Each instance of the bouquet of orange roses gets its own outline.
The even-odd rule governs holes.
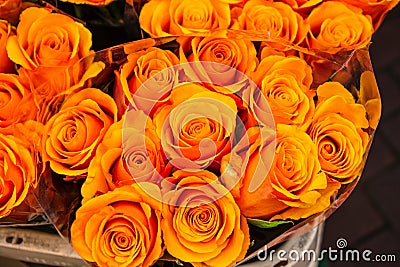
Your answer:
[[[124,2],[124,17],[140,23],[143,33],[142,39],[95,52],[91,51],[92,34],[81,22],[47,4],[43,7],[29,7],[22,11],[16,28],[5,20],[0,23],[1,91],[5,104],[0,110],[1,177],[0,216],[4,217],[18,210],[23,202],[32,210],[31,195],[40,205],[41,210],[69,241],[82,258],[96,266],[151,266],[161,259],[171,258],[197,266],[231,266],[250,258],[265,245],[272,246],[309,229],[327,218],[349,195],[359,179],[380,117],[381,102],[368,54],[368,47],[373,33],[379,26],[384,16],[399,1],[330,1],[204,0],[200,1],[153,0],[145,2]],[[109,5],[105,3],[84,1],[88,5]]]

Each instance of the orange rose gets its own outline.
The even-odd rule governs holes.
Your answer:
[[[354,98],[340,83],[334,82],[328,82],[318,87],[317,92],[318,96],[323,100],[318,103],[309,133],[318,148],[318,156],[323,171],[332,178],[344,183],[350,183],[360,175],[364,154],[369,138],[368,134],[361,129],[369,128],[369,123],[366,117],[366,111],[363,105],[355,104]]]
[[[34,88],[39,87],[46,83],[50,84],[53,92],[50,92],[52,95],[61,91],[68,89],[68,84],[74,77],[65,77],[70,74],[66,69],[84,57],[90,55],[91,39],[91,33],[81,24],[62,14],[52,13],[49,9],[32,7],[25,10],[21,13],[16,36],[11,36],[7,43],[7,52],[10,59],[20,66],[21,75],[27,77],[29,81],[33,84]]]
[[[163,36],[188,34],[202,32],[208,32],[209,30],[226,29],[230,26],[230,11],[229,4],[222,1],[204,0],[193,1],[189,0],[152,0],[145,4],[140,12],[139,21],[142,29],[148,33],[153,37],[159,37]]]
[[[11,23],[16,24],[22,7],[22,0],[0,0],[0,19],[4,19],[10,22]]]
[[[37,121],[44,123],[46,123],[53,114],[57,112],[63,101],[66,95],[70,95],[79,90],[90,87],[91,81],[90,79],[97,76],[105,67],[105,63],[100,61],[96,62],[89,62],[89,60],[85,60],[84,63],[77,63],[67,69],[63,67],[45,68],[47,74],[43,75],[43,70],[40,66],[38,69],[32,71],[22,68],[17,71],[21,80],[29,88],[33,95],[34,100],[39,110],[38,112]],[[94,57],[90,57],[89,59],[93,60]]]
[[[321,50],[321,51],[331,53],[336,53],[342,50],[350,50],[364,47],[369,44],[374,30],[372,25],[371,18],[363,15],[361,9],[355,8],[352,7],[340,2],[326,2],[312,10],[306,22],[310,25],[308,44],[310,48]]]
[[[263,59],[255,72],[252,76],[253,80],[259,87],[266,99],[271,109],[276,123],[288,124],[292,124],[306,129],[311,121],[315,107],[313,98],[315,95],[315,91],[310,89],[312,81],[312,69],[305,61],[297,57],[270,56]]]
[[[114,96],[119,109],[119,115],[122,115],[126,110],[130,102],[138,109],[141,109],[147,112],[149,107],[153,107],[158,102],[162,102],[166,100],[175,83],[177,73],[172,69],[164,71],[162,77],[164,79],[151,79],[144,86],[143,84],[157,73],[173,66],[179,64],[179,59],[172,52],[153,47],[128,55],[127,61],[117,73],[116,83],[114,89]]]
[[[61,93],[64,93],[76,83],[81,78],[80,75],[82,74],[85,67],[83,65],[79,67],[81,74],[71,68],[61,67],[44,67],[40,66],[34,70],[30,70],[22,68],[18,69],[18,74],[25,84],[27,84],[30,89],[35,96],[35,99],[39,102],[46,99],[50,100],[55,97]]]
[[[250,40],[238,38],[228,38],[222,34],[215,33],[208,37],[181,37],[177,39],[180,44],[180,58],[181,62],[196,62],[203,61],[217,63],[216,65],[210,64],[204,65],[205,71],[194,71],[199,77],[200,75],[201,80],[208,81],[213,84],[226,85],[224,84],[232,85],[237,77],[244,77],[244,75],[238,75],[238,71],[247,74],[255,70],[258,63],[257,56],[256,58],[257,52],[253,44]],[[192,64],[191,67],[200,67],[200,64]],[[196,80],[196,78],[190,77],[190,73],[186,72],[190,79]],[[223,64],[228,67],[225,68],[217,64]],[[201,75],[205,73],[207,75]]]
[[[371,71],[365,71],[361,74],[360,81],[360,90],[358,103],[363,104],[366,110],[370,128],[375,129],[377,128],[379,120],[381,116],[382,104],[378,86],[373,72]],[[364,51],[367,53],[369,51]]]
[[[173,256],[183,261],[189,262],[195,266],[231,266],[243,259],[250,244],[249,231],[246,219],[241,215],[238,207],[229,191],[217,181],[217,177],[212,172],[202,171],[193,173],[181,171],[176,171],[162,189],[163,194],[162,227],[164,235],[164,239],[168,252]]]
[[[243,176],[235,189],[235,199],[243,214],[247,217],[274,220],[286,220],[290,219],[295,220],[308,217],[319,212],[323,211],[330,206],[330,198],[340,187],[340,183],[330,179],[321,171],[321,167],[318,158],[318,152],[316,146],[308,135],[294,126],[279,124],[277,125],[276,146],[275,154],[271,149],[270,144],[265,145],[257,142],[250,146],[250,152],[249,159]],[[264,169],[268,164],[272,157],[273,160],[270,171]],[[254,179],[256,179],[258,187],[251,184]],[[268,173],[265,178],[264,173]]]
[[[260,60],[262,60],[266,57],[272,56],[275,55],[285,56],[289,56],[289,54],[285,53],[287,51],[282,51],[282,49],[278,49],[273,47],[274,46],[266,42],[263,42],[259,50],[259,56]]]
[[[220,171],[221,175],[221,182],[228,188],[235,199],[240,198],[240,189],[242,188],[244,180],[241,179],[248,170],[247,170],[250,158],[254,153],[258,153],[258,160],[257,164],[253,163],[253,167],[257,167],[253,170],[254,176],[250,183],[251,185],[250,192],[251,192],[258,188],[266,178],[267,175],[272,165],[273,158],[275,153],[276,141],[276,131],[275,127],[269,127],[257,125],[248,128],[245,134],[234,147],[229,154],[226,155],[222,158]]]
[[[285,42],[289,44],[300,44],[305,38],[308,30],[308,26],[304,22],[303,18],[298,14],[288,5],[284,3],[268,1],[266,0],[250,0],[245,4],[241,13],[238,18],[238,25],[233,27],[246,30],[258,31],[259,33],[263,33],[269,36],[269,37],[273,41]]]
[[[0,73],[10,73],[14,72],[14,64],[9,58],[7,54],[6,47],[7,42],[8,38],[9,38],[15,34],[15,30],[14,29],[7,21],[1,20],[0,21]]]
[[[46,124],[42,141],[42,155],[44,162],[49,161],[51,169],[57,173],[67,175],[69,179],[81,178],[82,175],[86,175],[89,164],[95,154],[96,149],[110,126],[117,118],[116,114],[117,110],[116,104],[112,98],[98,89],[88,88],[72,95],[64,102],[59,112],[52,117]]]
[[[28,70],[34,70],[40,66],[51,67],[69,66],[90,53],[91,41],[91,33],[81,24],[74,21],[68,16],[56,13],[51,13],[49,9],[32,7],[23,11],[20,16],[20,21],[17,28],[17,35],[9,38],[7,45],[7,51],[9,56],[15,63]]]
[[[362,9],[364,14],[371,16],[375,31],[379,27],[385,15],[399,3],[399,0],[342,0],[342,2],[344,2],[354,6]]]
[[[84,4],[94,6],[105,6],[111,3],[116,0],[62,0],[63,2],[67,2],[75,4]]]
[[[230,5],[242,4],[248,1],[249,0],[217,0],[224,3],[232,4]]]
[[[289,5],[295,10],[308,10],[312,8],[322,2],[324,0],[281,0],[279,1],[284,2]]]
[[[7,216],[13,208],[21,204],[29,192],[30,186],[36,184],[36,173],[35,166],[36,162],[33,155],[21,141],[12,135],[5,135],[0,132],[0,213],[0,218]]]
[[[71,227],[71,240],[72,246],[78,253],[81,257],[90,262],[94,262],[100,267],[150,266],[163,255],[163,250],[160,225],[162,204],[145,193],[143,189],[151,191],[154,196],[158,195],[161,197],[159,188],[155,185],[148,183],[143,183],[124,186],[116,189],[105,194],[91,199],[78,209],[76,213],[76,218]]]
[[[20,79],[17,75],[0,73],[0,128],[4,129],[9,127],[13,125],[18,122],[23,122],[34,118],[36,114],[37,109],[33,100],[32,93],[22,84]]]
[[[161,140],[163,149],[171,163],[179,169],[193,169],[197,170],[209,167],[217,167],[222,156],[230,151],[231,141],[235,131],[237,107],[235,102],[231,97],[215,92],[210,91],[206,88],[200,85],[192,83],[187,83],[175,88],[171,93],[170,100],[158,108],[154,116],[154,121],[157,133]]]
[[[151,120],[147,118],[143,112],[134,111],[130,111],[125,118],[125,119],[111,125],[97,149],[96,154],[89,165],[87,178],[82,186],[81,192],[83,197],[83,203],[96,195],[102,194],[124,185],[140,182],[148,182],[157,183],[161,180],[160,173],[164,171],[165,165],[161,149],[161,144]]]

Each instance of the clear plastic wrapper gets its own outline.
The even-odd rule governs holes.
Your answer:
[[[309,231],[327,219],[349,196],[359,180],[367,157],[380,116],[381,106],[379,93],[374,76],[367,48],[340,53],[333,55],[313,50],[309,50],[285,43],[283,40],[271,40],[269,36],[241,31],[228,30],[211,32],[204,34],[176,37],[151,38],[120,45],[98,52],[83,59],[65,72],[60,72],[60,76],[66,83],[67,90],[58,91],[55,95],[48,95],[41,99],[43,111],[40,120],[44,126],[62,107],[66,100],[81,92],[85,88],[94,88],[107,94],[115,100],[122,97],[114,89],[122,67],[128,60],[128,56],[134,53],[149,51],[149,48],[156,47],[179,56],[181,38],[206,38],[210,36],[218,36],[225,39],[244,40],[251,42],[257,50],[258,59],[263,50],[265,54],[261,56],[265,58],[276,56],[288,57],[292,56],[304,60],[311,67],[313,79],[310,89],[314,91],[322,85],[328,82],[341,84],[347,91],[351,101],[364,107],[366,112],[366,118],[360,118],[368,121],[368,126],[362,128],[363,135],[367,136],[364,151],[357,172],[351,178],[341,183],[340,188],[331,195],[329,207],[306,218],[292,219],[282,219],[288,222],[266,230],[255,225],[260,218],[253,218],[257,221],[249,224],[250,246],[240,263],[248,260],[255,256],[260,249],[268,248]],[[47,162],[39,172],[38,185],[34,194],[43,209],[50,220],[67,240],[71,240],[71,225],[75,219],[75,212],[82,204],[81,190],[86,178],[86,173],[76,175],[77,179],[72,175],[56,174]],[[330,90],[321,91],[313,99],[316,105],[325,97],[330,98]],[[125,111],[118,110],[115,120],[120,121]],[[161,260],[176,260],[165,252]],[[38,151],[37,158],[43,158],[43,151]],[[127,106],[131,108],[132,103],[127,102]],[[51,87],[51,81],[46,85]],[[262,217],[263,221],[269,220]],[[226,80],[229,86],[230,81]]]

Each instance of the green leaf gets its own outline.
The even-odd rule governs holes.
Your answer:
[[[280,225],[289,223],[294,224],[293,221],[282,221],[284,220],[278,221],[273,221],[271,222],[258,219],[253,219],[247,218],[248,223],[255,226],[259,228],[268,229],[268,228],[272,228],[276,227]]]

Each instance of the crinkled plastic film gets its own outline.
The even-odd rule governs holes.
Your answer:
[[[0,129],[3,152],[14,153],[12,164],[17,164],[22,174],[15,178],[12,176],[7,178],[13,178],[16,180],[11,180],[14,188],[14,204],[9,213],[5,216],[0,217],[0,227],[19,227],[45,225],[51,225],[41,205],[38,201],[33,193],[38,188],[39,174],[42,166],[37,152],[39,148],[38,145],[40,137],[41,124],[34,120],[32,120],[35,113],[27,103],[33,101],[33,96],[28,94],[18,105],[16,109],[24,115],[19,117],[10,125]],[[4,169],[11,168],[5,160]],[[2,186],[2,196],[8,196],[4,192],[4,183]],[[7,184],[7,180],[2,182]],[[17,189],[19,185],[21,188]]]
[[[266,35],[241,31],[228,31],[209,32],[202,35],[213,34],[219,34],[228,38],[232,37],[249,39],[259,47],[261,41],[268,43],[275,47],[277,43],[286,50],[293,50],[298,56],[313,60],[314,88],[326,81],[337,81],[344,85],[351,93],[357,102],[363,104],[366,108],[370,126],[367,130],[370,138],[363,159],[361,171],[353,182],[342,186],[329,208],[323,212],[291,224],[283,225],[273,229],[260,229],[253,226],[250,227],[250,236],[253,243],[248,252],[244,262],[255,256],[260,249],[271,247],[310,230],[326,220],[348,198],[360,179],[380,116],[380,109],[381,105],[379,93],[374,76],[367,48],[345,52],[334,55],[325,54],[286,44],[281,40],[272,40]],[[158,47],[176,52],[179,45],[176,41],[177,36],[140,40],[103,50],[83,59],[64,72],[59,75],[64,79],[67,89],[55,95],[51,95],[38,99],[42,104],[43,111],[39,120],[44,123],[61,107],[64,99],[85,87],[94,87],[107,92],[115,78],[114,74],[125,61],[130,53],[143,50],[150,47]],[[63,177],[54,173],[45,165],[39,172],[39,183],[35,192],[35,196],[50,220],[65,238],[69,238],[69,228],[74,219],[74,213],[80,205],[80,187],[83,181],[73,182],[64,181]],[[168,256],[164,256],[164,260],[171,260]],[[70,77],[80,77],[71,81]],[[80,75],[71,75],[78,72]],[[40,151],[37,156],[40,160]],[[46,84],[51,85],[52,80]],[[371,105],[375,108],[367,108]]]

